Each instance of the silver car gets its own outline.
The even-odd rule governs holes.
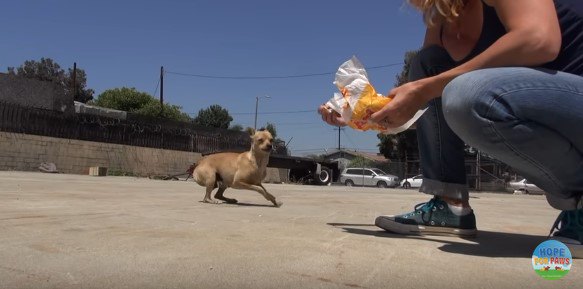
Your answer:
[[[340,175],[339,181],[347,186],[351,186],[355,185],[360,186],[376,186],[382,188],[391,187],[395,187],[399,184],[399,180],[397,176],[391,175],[386,173],[379,169],[375,168],[346,168]]]

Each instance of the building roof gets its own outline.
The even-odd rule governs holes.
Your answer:
[[[325,157],[328,157],[337,153],[342,152],[346,154],[349,154],[353,156],[358,156],[377,162],[390,162],[390,160],[385,158],[382,154],[376,153],[359,151],[353,150],[349,150],[341,149],[340,151],[336,150],[333,151],[326,154],[325,153]]]

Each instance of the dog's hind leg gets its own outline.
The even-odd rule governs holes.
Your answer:
[[[219,188],[214,197],[216,199],[226,201],[224,202],[232,204],[239,202],[235,199],[229,198],[224,197],[223,194],[224,192],[227,188],[227,186],[221,185],[219,185]]]
[[[217,188],[217,182],[215,173],[210,173],[209,170],[204,169],[200,170],[197,168],[193,173],[193,177],[196,182],[201,186],[206,188],[205,196],[202,202],[216,204],[220,202],[212,199],[211,196],[213,189]]]
[[[219,203],[217,200],[213,200],[211,197],[211,194],[213,190],[216,186],[212,185],[206,187],[206,192],[205,196],[203,200],[204,203],[218,204]]]
[[[235,199],[232,199],[224,197],[224,192],[228,187],[229,186],[225,185],[223,179],[219,173],[215,173],[216,186],[219,188],[214,197],[217,199],[222,200],[228,203],[235,203],[239,202]]]
[[[236,189],[246,189],[253,190],[261,194],[269,201],[273,203],[275,207],[280,207],[284,203],[276,201],[275,197],[269,193],[267,191],[261,184],[259,185],[253,185],[241,182],[236,182],[234,183],[233,183],[232,187]]]

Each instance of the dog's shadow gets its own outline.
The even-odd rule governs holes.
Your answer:
[[[234,203],[226,203],[226,202],[222,204],[234,206],[252,207],[267,207],[278,208],[271,204],[263,204],[245,203],[240,203],[242,202]]]
[[[234,203],[225,202],[221,202],[217,204],[209,204],[210,205],[232,206],[235,207],[239,206],[244,207],[267,207],[278,208],[271,204],[264,204],[244,203],[240,202]],[[202,201],[199,201],[199,203],[208,204]]]
[[[413,235],[409,236],[401,235],[385,231],[381,229],[373,229],[374,225],[368,224],[328,223],[328,225],[341,228],[345,232],[353,234],[372,236],[383,238],[404,239],[413,239],[426,241],[443,243],[439,250],[450,253],[476,256],[489,257],[522,258],[530,258],[537,245],[546,240],[546,236],[539,236],[505,232],[483,231],[478,231],[477,236],[472,238],[462,238],[473,243],[462,242],[456,241],[457,237],[437,239],[430,236],[425,236]],[[370,227],[371,229],[364,229],[359,227]]]

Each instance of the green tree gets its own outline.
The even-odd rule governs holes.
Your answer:
[[[181,107],[176,105],[164,104],[164,109],[161,111],[160,103],[156,98],[147,93],[138,91],[137,89],[133,88],[122,87],[107,90],[100,94],[97,99],[91,102],[92,105],[135,113],[154,117],[158,117],[176,120],[179,121],[189,121],[190,117],[185,113],[181,111]]]
[[[139,109],[134,112],[139,114],[162,118],[175,120],[185,122],[191,121],[191,117],[187,114],[182,111],[182,106],[173,105],[165,103],[164,108],[161,112],[160,103],[157,99],[153,98],[154,101],[149,102],[145,105]]]
[[[144,107],[151,102],[156,102],[156,99],[148,93],[138,91],[137,89],[133,88],[121,87],[123,88],[119,88],[109,89],[101,93],[96,100],[91,103],[93,104],[102,107],[114,109],[131,112],[134,112]]]
[[[94,90],[86,87],[87,79],[86,72],[82,69],[77,68],[75,81],[76,85],[74,86],[73,78],[72,76],[74,73],[73,69],[69,68],[68,71],[68,77],[65,78],[66,84],[65,89],[66,93],[73,94],[74,100],[85,103],[93,99]]]
[[[405,131],[395,135],[378,134],[379,141],[380,141],[378,145],[380,153],[384,155],[386,158],[395,160],[404,161],[407,155],[418,150],[416,132],[413,130],[405,130]],[[408,82],[408,75],[409,73],[411,60],[417,55],[418,51],[409,51],[405,53],[404,60],[404,64],[401,72],[396,76],[395,87],[400,86]]]
[[[54,83],[61,87],[64,91],[65,95],[73,97],[74,101],[86,102],[93,99],[94,91],[86,87],[87,77],[85,71],[77,67],[77,71],[74,86],[73,78],[73,69],[69,68],[67,73],[61,68],[59,64],[55,62],[50,58],[41,58],[40,61],[30,60],[25,61],[22,65],[15,69],[14,67],[8,67],[8,74],[26,78],[36,79],[42,81],[49,81]]]
[[[195,125],[210,127],[221,128],[226,129],[229,127],[230,123],[233,119],[227,110],[223,108],[219,105],[212,105],[206,109],[201,109],[196,116],[193,121]]]
[[[390,135],[378,134],[377,136],[381,142],[378,145],[380,153],[388,159],[397,160],[402,162],[406,160],[406,156],[414,153],[411,153],[418,150],[418,145],[416,133],[414,130],[407,130],[396,135]]]
[[[353,159],[350,162],[348,166],[349,167],[373,167],[375,166],[375,162],[369,159],[359,156],[358,156]]]
[[[270,132],[273,138],[276,139],[277,137],[277,131],[275,125],[272,123],[267,122],[265,129]]]
[[[238,124],[234,124],[229,127],[229,130],[238,131],[242,132],[244,129],[242,125]]]
[[[395,87],[401,86],[402,85],[408,82],[408,77],[410,69],[410,64],[412,59],[417,55],[419,51],[417,50],[411,50],[413,51],[408,51],[405,53],[404,60],[404,64],[401,72],[397,75],[396,76]]]

